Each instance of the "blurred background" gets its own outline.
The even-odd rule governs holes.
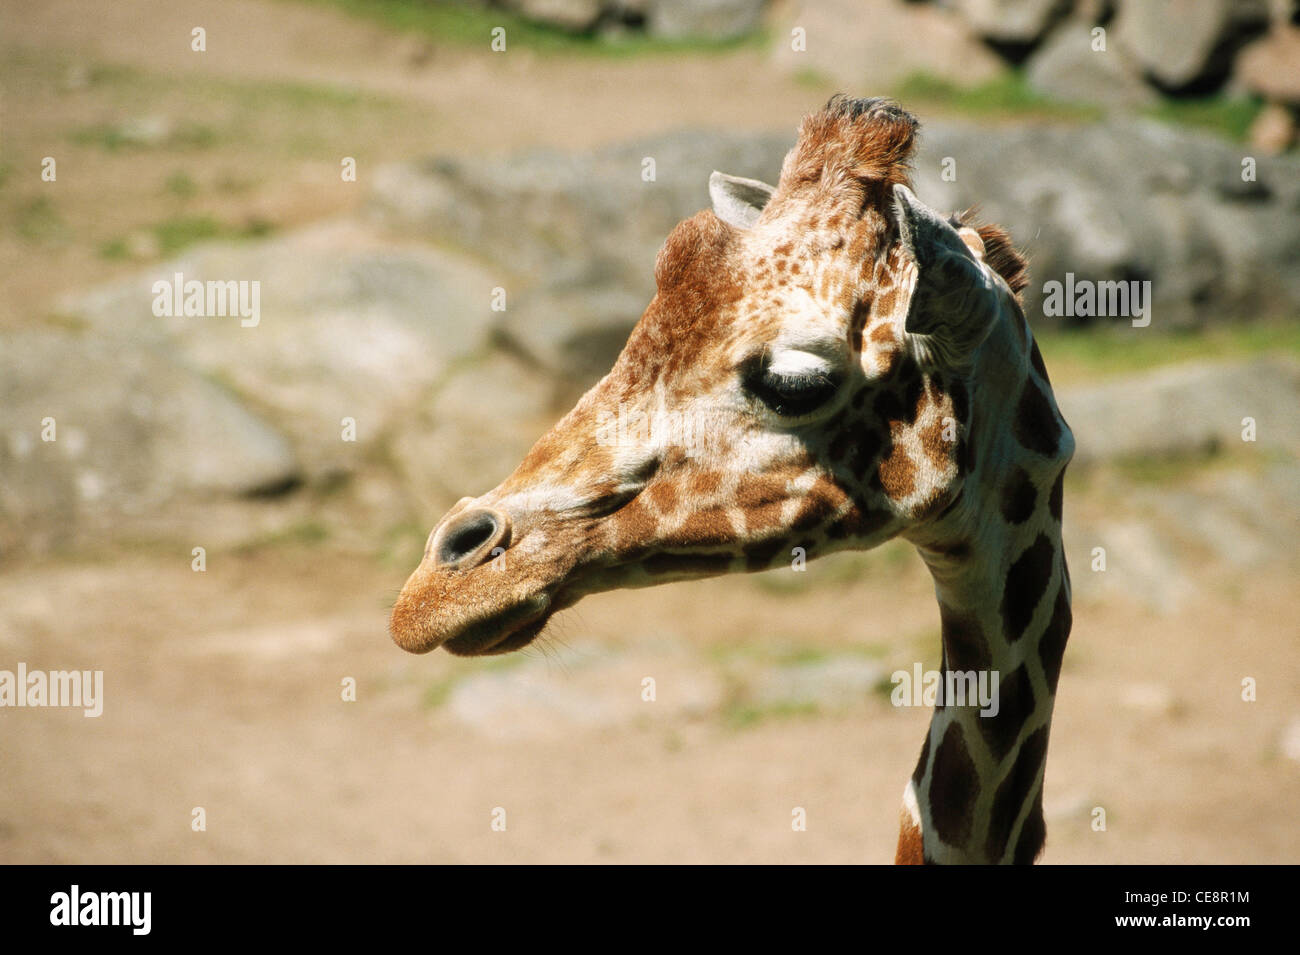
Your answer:
[[[547,427],[608,368],[653,292],[654,255],[674,223],[705,206],[711,169],[775,181],[799,120],[835,93],[896,96],[923,121],[916,192],[940,210],[978,204],[1031,258],[1027,310],[1080,449],[1066,481],[1066,538],[1076,602],[1047,771],[1048,862],[1300,862],[1300,703],[1295,544],[1300,502],[1300,156],[1300,13],[1295,2],[1208,0],[982,0],[785,3],[763,0],[271,0],[0,3],[0,669],[103,669],[104,716],[50,708],[0,711],[0,860],[15,862],[890,861],[902,790],[919,750],[929,712],[889,705],[891,671],[939,663],[938,616],[927,571],[905,543],[783,571],[591,598],[559,618],[544,641],[515,656],[478,661],[404,655],[386,637],[387,611],[444,509],[494,486]],[[1151,282],[1151,324],[1043,315],[1043,283],[1074,279]],[[187,279],[260,282],[260,319],[156,317],[152,284],[180,273]],[[807,810],[807,832],[791,831],[792,808]]]

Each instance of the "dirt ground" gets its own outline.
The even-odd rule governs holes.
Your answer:
[[[542,645],[500,662],[406,656],[386,637],[387,610],[411,565],[331,545],[282,542],[212,552],[205,573],[192,572],[188,545],[0,563],[0,668],[103,668],[106,700],[100,719],[61,709],[5,709],[0,716],[0,862],[886,862],[892,858],[901,792],[920,747],[928,712],[891,706],[879,691],[810,705],[739,706],[733,697],[738,673],[771,674],[794,662],[877,660],[884,669],[938,656],[938,616],[925,568],[902,548],[865,563],[849,558],[816,563],[795,583],[769,574],[595,597],[561,616]],[[0,329],[47,320],[60,294],[139,267],[103,251],[106,244],[176,216],[210,215],[230,229],[258,220],[282,230],[349,207],[359,195],[337,186],[337,155],[367,163],[441,152],[501,151],[527,144],[582,146],[694,123],[759,128],[801,113],[823,93],[772,74],[756,49],[681,61],[506,58],[504,78],[463,47],[422,46],[329,8],[279,0],[238,0],[215,6],[150,0],[128,5],[2,0],[4,214],[36,232],[0,231]],[[1167,613],[1090,586],[1086,565],[1075,564],[1076,621],[1062,678],[1047,770],[1048,863],[1297,863],[1300,855],[1295,809],[1300,790],[1300,654],[1296,653],[1294,561],[1246,574],[1202,564],[1190,597]],[[108,148],[97,124],[148,112],[199,125],[220,149]],[[61,157],[58,191],[49,203],[29,171],[51,152]],[[1066,511],[1105,508],[1104,496],[1078,485]],[[744,88],[717,117],[700,89]],[[189,51],[189,29],[207,28],[209,53]],[[1258,679],[1258,701],[1241,701],[1242,678]],[[640,701],[643,677],[656,678],[657,702]],[[198,194],[167,186],[182,167]],[[793,808],[807,809],[807,831],[791,831]],[[341,699],[345,679],[356,680],[356,702]],[[191,829],[194,808],[205,810],[206,830]],[[1106,831],[1092,828],[1096,807],[1106,810]],[[586,694],[594,671],[607,696]],[[505,810],[506,831],[492,829],[495,810]]]
[[[758,578],[723,579],[592,598],[556,622],[556,636],[505,663],[403,655],[387,641],[385,610],[401,575],[325,550],[284,547],[213,559],[203,575],[190,571],[186,557],[26,568],[0,577],[4,658],[47,670],[75,664],[105,669],[105,714],[94,720],[74,710],[8,710],[1,739],[0,856],[12,862],[415,862],[444,861],[859,862],[891,859],[899,799],[929,717],[923,709],[893,708],[880,693],[822,711],[772,713],[749,723],[673,705],[673,696],[718,667],[724,651],[798,647],[805,654],[878,647],[900,664],[928,641],[937,652],[937,618],[924,569],[916,559],[853,586],[817,580],[832,563],[811,564],[804,594],[771,593]],[[1050,863],[1214,862],[1287,863],[1300,857],[1294,814],[1298,767],[1278,753],[1278,736],[1297,711],[1300,668],[1280,618],[1297,606],[1292,579],[1208,588],[1176,615],[1080,600],[1058,701],[1046,787]],[[497,727],[431,703],[429,689],[444,681],[523,671],[560,693],[579,680],[582,656],[597,650],[624,660],[622,692],[637,715],[609,722],[557,719],[545,700],[518,706],[519,722]],[[1241,703],[1238,683],[1244,674],[1258,677],[1259,701]],[[657,678],[659,700],[640,703],[643,676]],[[807,809],[808,831],[791,831],[792,808]],[[206,832],[190,831],[195,806],[206,810]],[[341,700],[345,677],[357,680],[357,702]],[[506,832],[490,828],[495,808],[506,809]],[[1106,832],[1090,828],[1097,806],[1106,809]]]

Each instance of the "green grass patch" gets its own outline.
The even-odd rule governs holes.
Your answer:
[[[198,242],[214,240],[245,240],[265,237],[274,231],[273,225],[265,220],[255,219],[240,225],[232,226],[207,215],[173,217],[149,227],[145,231],[152,236],[154,248],[159,256],[164,257],[175,254]],[[119,260],[132,257],[131,242],[125,237],[116,237],[100,244],[100,256],[106,259]]]
[[[816,703],[777,702],[772,704],[760,705],[746,702],[736,701],[724,707],[721,714],[725,726],[734,730],[740,730],[752,728],[768,720],[778,719],[805,718],[820,715],[820,709]]]
[[[435,682],[426,688],[421,698],[421,704],[426,709],[432,710],[440,708],[448,701],[454,688],[459,681],[459,677],[449,676]]]
[[[23,203],[15,210],[14,221],[16,230],[21,237],[29,242],[40,243],[56,242],[66,238],[70,230],[50,197],[38,196]]]
[[[1214,96],[1185,99],[1165,98],[1158,104],[1144,111],[1146,115],[1171,124],[1208,130],[1235,142],[1246,141],[1251,126],[1263,107],[1263,100],[1258,97],[1231,97],[1220,94]]]
[[[184,150],[207,149],[215,145],[219,139],[217,131],[211,127],[203,124],[185,123],[169,129],[163,120],[163,125],[153,127],[147,123],[101,123],[75,128],[70,134],[71,141],[78,145],[96,147],[106,152],[153,149],[179,149]]]
[[[703,52],[714,53],[727,50],[762,47],[766,36],[761,30],[731,39],[690,38],[672,39],[649,36],[636,29],[610,34],[574,33],[549,24],[532,21],[510,12],[458,3],[432,2],[425,0],[310,0],[315,3],[328,5],[396,31],[426,36],[435,42],[490,50],[494,28],[504,28],[506,47],[503,56],[512,50],[525,49],[544,54],[571,54],[608,57],[622,57]]]
[[[331,535],[329,528],[323,523],[313,520],[304,520],[296,522],[276,531],[265,534],[237,545],[233,549],[235,553],[244,556],[263,549],[278,547],[317,547],[328,541]]]
[[[169,175],[165,180],[163,189],[165,193],[182,200],[193,198],[199,191],[198,186],[192,177],[182,170],[178,170]]]
[[[361,163],[376,159],[384,150],[368,144],[389,142],[395,128],[403,131],[400,138],[420,138],[428,121],[427,109],[388,95],[327,83],[249,81],[196,74],[177,77],[140,68],[114,67],[97,70],[93,94],[100,110],[112,118],[105,121],[72,127],[63,134],[70,142],[111,155],[131,156],[145,151],[160,155],[214,154],[224,150],[238,157],[256,155],[262,163],[282,157],[320,161],[322,156],[354,155]],[[266,178],[248,167],[226,172],[227,182],[216,184],[223,191],[239,191]],[[57,64],[30,64],[31,82],[57,72]],[[183,118],[202,114],[202,124]]]
[[[1031,88],[1020,71],[1008,70],[1000,76],[972,87],[961,87],[948,81],[924,72],[913,74],[902,82],[892,93],[907,108],[919,110],[923,109],[986,117],[1030,117],[1085,121],[1097,120],[1103,115],[1097,106],[1059,101],[1045,96]]]
[[[1034,334],[1054,384],[1073,383],[1143,371],[1155,366],[1175,364],[1195,360],[1221,360],[1266,355],[1282,355],[1300,358],[1300,322],[1292,320],[1275,320],[1197,330],[1157,333],[1136,329],[1044,330]]]
[[[1211,444],[1199,449],[1171,455],[1138,455],[1122,457],[1111,462],[1111,466],[1125,479],[1136,484],[1169,487],[1184,483],[1205,473],[1244,470],[1262,472],[1272,465],[1284,462],[1287,458],[1284,452],[1241,442],[1231,442],[1226,446]]]

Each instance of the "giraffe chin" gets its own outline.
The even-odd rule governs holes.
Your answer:
[[[497,605],[468,616],[457,615],[454,610],[457,602],[444,594],[440,599],[430,596],[428,588],[410,587],[409,583],[393,610],[389,631],[394,642],[409,653],[424,654],[442,647],[455,656],[476,656],[506,653],[524,647],[539,635],[558,607],[552,595],[544,590],[505,605]],[[427,609],[440,606],[453,611],[449,613]]]
[[[449,640],[441,646],[450,654],[461,657],[470,657],[506,654],[523,648],[532,642],[542,631],[549,621],[550,613],[545,611],[540,617],[530,622],[526,621],[505,631],[484,636],[479,633],[467,633]]]

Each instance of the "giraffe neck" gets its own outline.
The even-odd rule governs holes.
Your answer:
[[[1043,847],[1042,785],[1057,679],[1071,620],[1069,579],[1061,539],[1061,480],[1074,443],[1055,406],[1047,376],[1019,310],[1008,313],[982,349],[972,375],[972,418],[966,432],[975,458],[958,499],[939,519],[909,535],[933,574],[940,611],[944,684],[953,676],[986,674],[986,687],[996,686],[995,706],[939,697],[917,767],[905,794],[903,854],[911,815],[911,862],[1031,863]]]

